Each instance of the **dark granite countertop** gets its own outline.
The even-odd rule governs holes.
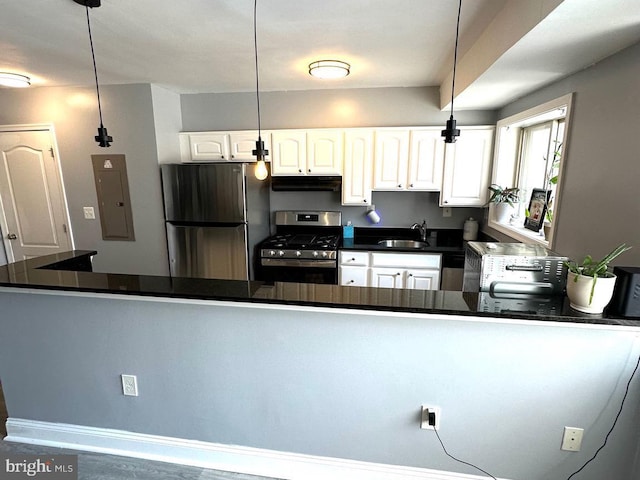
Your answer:
[[[77,250],[18,262],[0,267],[0,287],[8,287],[161,297],[298,305],[337,308],[353,308],[383,311],[412,312],[532,321],[611,325],[640,327],[640,319],[627,319],[610,314],[596,315],[583,314],[570,308],[566,297],[531,297],[516,295],[509,297],[495,298],[483,292],[433,291],[376,288],[277,282],[273,284],[253,281],[236,281],[90,272],[90,258],[98,252],[85,250]]]

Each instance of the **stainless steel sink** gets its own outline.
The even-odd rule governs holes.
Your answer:
[[[419,249],[424,248],[429,246],[429,243],[420,241],[394,239],[396,240],[382,240],[378,242],[378,245],[383,246],[389,248],[404,248]]]

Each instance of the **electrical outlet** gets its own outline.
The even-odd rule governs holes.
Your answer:
[[[138,396],[137,376],[131,375],[122,374],[121,377],[123,393],[126,396]]]
[[[450,217],[452,216],[452,212],[451,207],[443,207],[442,212],[442,216],[445,217]]]
[[[584,429],[580,428],[572,427],[564,427],[564,431],[561,449],[568,451],[580,451],[582,439],[583,437]]]
[[[95,212],[93,207],[83,207],[84,218],[87,219],[95,219]]]
[[[421,423],[420,428],[425,429],[438,430],[440,425],[441,409],[438,407],[422,405],[421,410]]]

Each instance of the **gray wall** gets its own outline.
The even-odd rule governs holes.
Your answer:
[[[440,434],[450,451],[500,477],[516,480],[555,480],[566,478],[597,450],[611,425],[640,350],[637,332],[587,328],[540,323],[503,324],[445,316],[383,316],[370,312],[247,308],[243,306],[114,297],[88,297],[6,292],[0,292],[3,314],[0,318],[0,372],[10,417],[93,426],[275,450],[476,474],[474,470],[447,459],[432,432],[418,429],[420,405],[431,404],[442,408]],[[640,381],[633,381],[624,411],[606,448],[580,476],[580,480],[632,479],[640,425]],[[559,450],[564,425],[586,429],[581,453]],[[140,397],[122,397],[119,374],[137,374]]]
[[[451,113],[438,110],[439,90],[435,87],[416,88],[391,88],[274,92],[261,92],[261,116],[263,129],[397,126],[443,126]],[[256,93],[238,93],[234,94],[190,94],[181,96],[183,130],[188,131],[257,129]],[[432,228],[462,228],[465,219],[470,216],[481,217],[483,212],[477,209],[454,209],[451,217],[444,218],[439,207],[437,193],[413,192],[392,193],[386,192],[374,192],[373,202],[383,218],[382,226],[408,226],[419,220],[425,219]],[[271,210],[303,209],[320,210],[342,210],[344,222],[351,220],[356,226],[368,226],[365,207],[342,207],[339,193],[311,192],[271,192]],[[491,125],[496,123],[496,111],[462,111],[455,114],[459,125]]]
[[[37,88],[25,90],[0,90],[0,125],[20,124],[52,123],[55,129],[75,244],[77,249],[94,249],[100,252],[94,263],[95,270],[124,273],[168,274],[159,173],[151,89],[148,85],[102,86],[101,91],[104,123],[114,140],[110,149],[100,148],[94,140],[99,122],[94,88]],[[84,220],[82,206],[93,206],[97,214],[98,208],[90,155],[107,153],[126,155],[136,242],[103,241],[99,220]]]
[[[636,44],[586,70],[573,75],[512,103],[500,111],[499,117],[504,118],[571,92],[575,92],[569,142],[565,145],[563,187],[554,248],[561,253],[580,260],[587,254],[600,258],[619,243],[625,242],[635,247],[614,263],[625,265],[640,265],[640,200],[638,194],[640,183],[640,142],[639,127],[640,97],[637,86],[640,75],[640,44]]]

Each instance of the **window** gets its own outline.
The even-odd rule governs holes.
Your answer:
[[[572,95],[568,95],[499,121],[497,125],[496,144],[494,159],[492,182],[504,188],[517,186],[520,190],[520,202],[506,220],[498,221],[495,212],[495,205],[490,206],[488,226],[519,240],[528,243],[539,243],[546,246],[552,246],[553,232],[558,216],[559,196],[561,192],[561,181],[563,146],[566,141],[566,126],[569,118]],[[523,227],[528,213],[529,203],[533,189],[541,189],[549,191],[546,220],[550,228],[541,229],[537,232]]]

